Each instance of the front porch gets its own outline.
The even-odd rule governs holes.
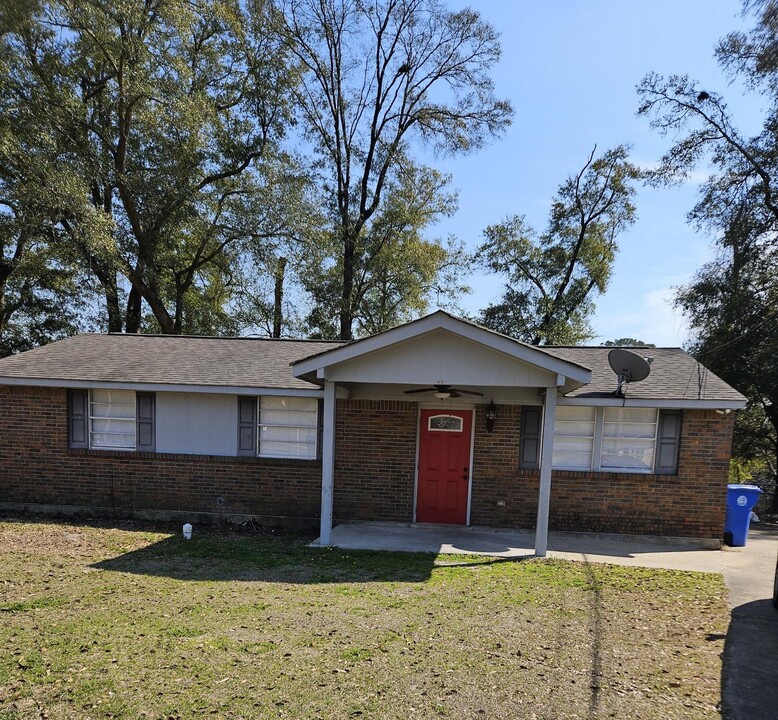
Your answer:
[[[553,448],[554,416],[559,393],[579,388],[591,380],[591,369],[438,311],[424,318],[293,363],[293,376],[323,386],[321,449],[322,471],[320,545],[330,545],[334,519],[407,521],[468,525],[485,509],[477,485],[494,482],[504,469],[530,468],[538,472],[532,499],[520,498],[522,514],[532,505],[535,517],[520,519],[519,524],[534,524],[536,528],[531,546],[536,556],[546,555]],[[525,422],[521,463],[519,457],[518,408],[533,408],[535,420]],[[492,434],[508,430],[511,437],[495,456],[483,449],[499,445]],[[377,404],[358,417],[344,417],[352,403]],[[503,419],[499,432],[494,425],[501,408],[509,408],[510,428]],[[498,497],[493,507],[507,508],[509,501]],[[356,475],[365,479],[361,487],[349,486]],[[389,412],[399,423],[388,423]],[[517,513],[518,502],[509,509]],[[484,422],[475,422],[480,413]]]
[[[535,531],[447,525],[418,525],[398,523],[344,523],[333,527],[327,545],[344,549],[434,553],[439,554],[474,554],[510,558],[518,560],[535,556]],[[588,562],[612,563],[621,565],[723,573],[726,551],[720,550],[720,543],[713,540],[595,533],[553,532],[548,533],[548,557]],[[318,538],[312,545],[320,545]]]

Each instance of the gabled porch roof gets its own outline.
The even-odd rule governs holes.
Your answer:
[[[304,358],[292,364],[294,377],[314,382],[324,381],[377,383],[487,385],[545,387],[555,385],[568,392],[591,381],[591,370],[573,361],[556,357],[542,348],[530,345],[438,310],[420,319],[375,335]]]
[[[566,392],[590,382],[592,371],[576,363],[556,357],[542,349],[499,334],[441,311],[373,336],[292,363],[294,378],[320,383],[324,388],[322,446],[322,492],[320,544],[330,544],[333,523],[336,405],[337,386],[365,386],[388,385],[406,392],[408,384],[452,385],[503,388],[538,388],[537,398],[542,397],[544,421],[540,446],[538,517],[536,527],[535,552],[541,557],[546,555],[555,408],[559,388]]]

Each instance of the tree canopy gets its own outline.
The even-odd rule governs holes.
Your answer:
[[[456,196],[447,189],[449,179],[436,171],[407,162],[398,166],[386,188],[386,198],[357,242],[354,265],[352,320],[356,334],[362,336],[382,331],[413,318],[426,310],[431,290],[437,296],[438,304],[451,302],[468,289],[459,278],[466,273],[466,256],[460,242],[453,238],[446,244],[436,239],[427,239],[423,232],[440,217],[452,215],[456,207]],[[342,268],[339,238],[330,229],[303,263],[304,285],[316,302],[307,319],[307,324],[314,337],[337,337],[339,331],[340,287]]]
[[[329,316],[334,305],[338,308],[337,335],[344,340],[352,339],[355,322],[366,297],[359,280],[373,260],[380,258],[387,222],[398,223],[398,206],[384,207],[386,196],[395,189],[407,187],[409,174],[428,178],[431,172],[410,159],[413,145],[427,145],[448,153],[471,152],[504,131],[512,116],[511,104],[495,97],[489,72],[501,54],[496,31],[473,10],[450,11],[438,0],[379,0],[365,4],[346,0],[282,0],[281,11],[285,41],[300,70],[294,93],[304,138],[314,150],[318,194],[328,214],[328,235],[332,254],[328,282],[320,286],[314,317]],[[316,319],[321,333],[333,334],[333,329]],[[433,204],[432,214],[446,211]]]
[[[473,12],[452,13],[435,0],[394,0],[366,5],[350,2],[202,0],[24,0],[1,8],[0,21],[0,342],[7,351],[88,327],[128,332],[201,333],[310,331],[332,335],[368,332],[425,310],[433,287],[445,294],[463,286],[445,273],[461,261],[460,245],[426,237],[435,220],[454,211],[456,201],[446,177],[410,158],[414,147],[426,144],[452,152],[473,151],[509,123],[511,107],[494,97],[488,72],[500,53],[496,33]],[[298,308],[313,306],[308,318]]]
[[[619,338],[612,341],[607,341],[603,343],[603,346],[608,347],[655,347],[655,344],[646,342],[633,338]]]
[[[629,162],[627,147],[619,146],[596,157],[596,146],[579,172],[567,179],[560,187],[552,203],[547,229],[539,236],[523,216],[515,215],[498,224],[488,226],[484,232],[485,240],[477,250],[474,260],[489,270],[507,280],[502,300],[482,310],[481,320],[487,327],[534,344],[574,344],[592,337],[587,319],[594,309],[593,296],[604,292],[610,279],[619,234],[634,222],[635,210],[632,200],[635,192],[634,184],[640,175],[638,168]]]
[[[778,62],[778,4],[773,0],[753,0],[745,4],[745,11],[754,13],[756,24],[750,32],[733,33],[720,40],[715,53],[723,68],[753,91],[761,93],[767,103],[762,130],[750,138],[740,131],[721,94],[700,86],[687,76],[676,75],[665,78],[652,73],[638,86],[641,99],[639,114],[649,117],[652,127],[674,139],[653,176],[654,183],[682,182],[704,160],[713,170],[700,190],[698,202],[689,215],[691,223],[716,237],[718,257],[700,269],[694,279],[680,290],[676,301],[690,320],[694,335],[691,350],[704,364],[749,397],[748,410],[738,416],[735,433],[735,453],[740,459],[761,461],[775,477],[778,466],[778,245],[775,234],[778,229]],[[778,511],[778,493],[773,507]]]

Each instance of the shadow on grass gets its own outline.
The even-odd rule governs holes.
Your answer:
[[[584,564],[588,580],[592,590],[591,600],[592,643],[591,650],[590,693],[588,718],[592,720],[599,716],[600,706],[600,695],[602,672],[602,600],[600,584],[591,562],[584,555]]]
[[[778,611],[772,605],[771,598],[746,603],[733,609],[724,647],[721,688],[722,692],[722,715],[725,720],[775,720],[778,716],[778,685],[776,681],[776,669],[778,665]]]
[[[302,584],[337,582],[423,582],[428,580],[435,565],[436,554],[348,550],[333,548],[311,548],[300,537],[262,537],[238,535],[226,537],[204,536],[188,541],[174,536],[93,564],[93,568],[109,571],[196,581],[257,581]]]

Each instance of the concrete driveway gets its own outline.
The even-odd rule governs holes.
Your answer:
[[[722,681],[722,713],[725,720],[778,720],[778,611],[772,607],[772,591],[778,545],[778,525],[761,524],[752,525],[746,547],[714,549],[693,542],[647,537],[551,532],[549,536],[549,556],[566,559],[681,570],[722,573],[728,588],[731,619],[724,647]],[[534,556],[534,532],[446,526],[412,526],[397,524],[340,524],[332,530],[332,544],[342,548],[466,554],[480,554],[519,558]]]
[[[778,716],[778,612],[772,605],[773,582],[778,550],[778,525],[757,524],[751,527],[746,547],[729,549],[725,554],[724,577],[729,590],[731,619],[725,643],[722,685],[722,708],[724,720],[776,720]]]

